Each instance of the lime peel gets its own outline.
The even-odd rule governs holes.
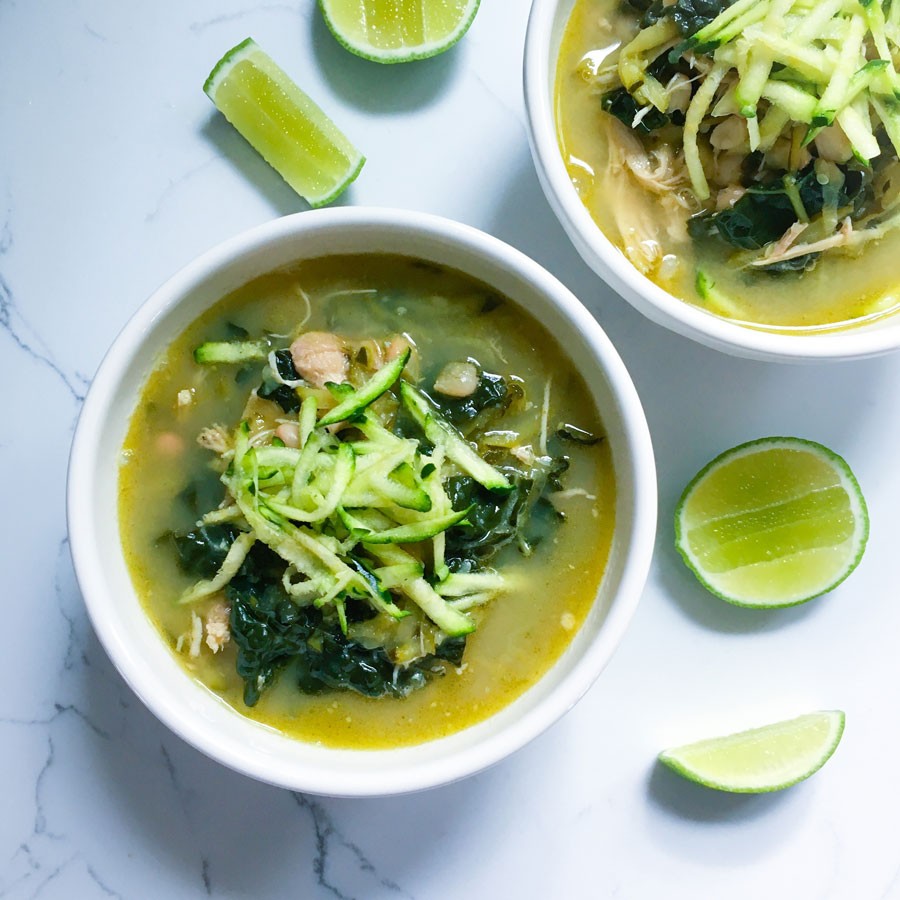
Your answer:
[[[298,194],[316,208],[332,202],[358,177],[366,159],[332,121],[250,37],[227,52],[214,67],[204,85],[204,91],[228,120]]]
[[[433,57],[448,50],[458,42],[471,26],[479,7],[480,0],[405,0],[399,4],[394,0],[318,0],[324,20],[337,41],[348,51],[371,61],[388,64],[407,62]]]
[[[688,780],[717,790],[735,793],[766,793],[784,789],[808,778],[822,767],[835,752],[844,731],[845,715],[841,710],[813,712],[799,717],[726,736],[709,739],[667,750],[659,754],[659,761]]]
[[[688,483],[675,513],[675,545],[687,565],[707,590],[734,605],[758,608],[778,608],[800,604],[832,590],[856,568],[863,554],[869,533],[868,511],[858,483],[845,460],[817,442],[791,437],[768,437],[738,445],[712,460]]]

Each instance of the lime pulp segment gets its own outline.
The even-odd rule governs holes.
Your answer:
[[[844,460],[820,444],[796,438],[765,438],[728,450],[703,469],[687,487],[676,512],[676,548],[704,586],[722,598],[739,605],[765,607],[785,606],[803,602],[834,588],[858,565],[868,536],[868,514],[858,483]]]
[[[335,37],[345,48],[362,57],[384,63],[404,62],[434,56],[452,47],[467,31],[478,9],[479,0],[319,0],[324,18]]]
[[[783,789],[806,779],[824,765],[836,749],[844,730],[845,717],[842,711],[820,711],[796,718],[727,736],[705,740],[665,751],[659,755],[659,760],[685,778],[711,788],[736,793],[763,793]]]
[[[204,86],[204,91],[242,136],[278,171],[291,187],[314,207],[324,205],[336,199],[359,174],[365,159],[330,119],[249,37],[231,50],[217,63]]]

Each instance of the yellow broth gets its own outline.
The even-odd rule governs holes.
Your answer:
[[[735,249],[714,238],[693,240],[684,232],[676,238],[664,227],[660,229],[661,251],[669,259],[659,268],[645,273],[658,285],[683,300],[720,315],[766,330],[792,332],[828,330],[860,324],[893,311],[900,303],[895,261],[900,249],[900,228],[854,255],[844,252],[824,253],[812,270],[802,274],[774,275],[729,263]],[[635,17],[617,0],[577,0],[562,39],[555,84],[558,137],[564,161],[579,197],[605,235],[624,252],[626,244],[617,212],[628,206],[628,218],[660,221],[659,197],[641,188],[622,171],[610,172],[605,120],[612,117],[600,107],[603,90],[591,84],[585,72],[636,33]],[[717,296],[702,298],[695,287],[700,269],[715,283]]]
[[[232,322],[251,334],[293,334],[310,309],[304,330],[330,330],[349,338],[386,338],[401,332],[411,335],[420,352],[423,385],[448,361],[474,357],[488,370],[522,378],[530,408],[514,426],[536,437],[545,385],[551,379],[550,427],[566,421],[602,436],[602,425],[581,377],[543,327],[508,300],[466,276],[411,259],[383,256],[326,257],[259,278],[222,300],[176,339],[147,381],[127,432],[119,481],[119,522],[126,558],[138,596],[172,652],[188,672],[242,714],[302,740],[340,747],[382,748],[413,744],[450,734],[482,720],[514,700],[539,679],[562,654],[592,605],[608,556],[614,522],[615,490],[608,443],[565,448],[572,461],[564,486],[589,493],[564,500],[567,517],[526,559],[514,546],[505,547],[490,565],[515,578],[522,588],[497,598],[477,615],[478,628],[470,637],[461,667],[444,664],[444,673],[407,697],[371,699],[343,691],[310,696],[298,692],[288,667],[252,709],[244,705],[233,640],[215,655],[204,645],[198,658],[176,649],[179,638],[191,630],[191,608],[175,601],[194,580],[180,570],[170,543],[160,536],[192,528],[197,514],[178,496],[195,481],[210,487],[208,498],[201,495],[201,511],[216,505],[221,497],[209,452],[195,443],[200,429],[213,423],[236,426],[249,391],[258,381],[258,371],[242,386],[239,366],[197,366],[191,350],[206,340],[226,338]],[[193,403],[179,408],[176,397],[183,390],[193,390]],[[193,606],[202,615],[209,606],[209,600]]]

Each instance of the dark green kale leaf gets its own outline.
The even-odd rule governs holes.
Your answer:
[[[490,491],[468,476],[453,476],[444,484],[455,511],[472,508],[464,523],[453,527],[446,532],[446,556],[449,568],[454,571],[466,570],[487,560],[499,550],[516,539],[519,529],[521,514],[527,502],[533,484],[532,480],[513,470],[505,470],[506,477],[514,484],[512,490],[502,496]]]
[[[624,87],[604,94],[601,100],[602,108],[618,119],[630,129],[643,134],[648,134],[668,124],[670,120],[668,116],[653,107],[634,124],[636,116],[642,107],[637,102],[633,96]]]
[[[730,245],[744,249],[760,249],[781,236],[798,218],[782,184],[778,182],[771,186],[750,189],[730,208],[712,214],[696,217],[690,221],[690,230],[693,237],[716,236]]]
[[[812,269],[817,263],[822,253],[807,253],[807,254],[783,260],[769,265],[765,267],[765,273],[772,275],[777,275],[795,273],[800,273]]]
[[[595,445],[603,440],[603,436],[599,436],[568,423],[564,423],[558,427],[556,434],[561,440],[583,445],[588,446]]]
[[[695,218],[689,223],[693,237],[714,236],[737,248],[756,250],[780,238],[789,227],[799,220],[788,192],[787,179],[792,179],[807,216],[815,217],[827,204],[839,209],[852,205],[861,207],[868,201],[871,180],[867,174],[851,166],[840,167],[844,177],[840,188],[830,182],[820,183],[814,164],[810,164],[796,176],[788,175],[766,184],[752,185],[731,208]],[[790,261],[791,265],[766,267],[770,272],[804,270],[814,262],[806,258],[803,263]]]
[[[187,533],[170,535],[174,545],[179,565],[186,573],[202,579],[210,579],[215,575],[221,566],[231,546],[239,532],[234,526],[227,524],[202,525]]]
[[[678,0],[673,4],[664,8],[664,14],[673,20],[684,37],[690,37],[710,23],[722,12],[733,4],[734,0]]]
[[[297,686],[304,693],[316,694],[331,690],[350,690],[370,697],[393,696],[401,697],[424,686],[429,678],[442,671],[438,664],[441,659],[458,665],[464,647],[444,641],[433,654],[405,667],[395,666],[383,648],[367,648],[343,634],[336,616],[328,616],[313,605],[299,607],[286,594],[280,582],[285,563],[264,545],[256,543],[238,573],[225,590],[231,607],[230,626],[237,653],[236,669],[244,683],[244,703],[253,707],[282,670],[290,666],[295,674]],[[372,615],[370,607],[352,597],[345,599],[348,622],[363,621]]]
[[[523,549],[533,547],[549,532],[551,517],[555,522],[561,518],[544,495],[547,489],[562,490],[561,476],[569,467],[568,457],[560,456],[553,459],[548,467],[537,467],[527,476],[512,468],[501,468],[514,487],[503,496],[490,491],[468,476],[453,476],[447,480],[445,487],[455,511],[473,507],[464,522],[446,531],[446,558],[451,571],[475,571],[505,546],[516,540]]]
[[[192,481],[176,496],[181,504],[190,521],[195,522],[211,509],[215,509],[220,503],[224,496],[225,490],[218,473],[211,469]]]
[[[443,395],[435,391],[430,395],[444,416],[455,426],[460,427],[472,420],[486,409],[495,409],[503,412],[508,406],[509,389],[503,376],[483,371],[475,362],[479,372],[479,382],[474,392],[466,397],[456,398]]]
[[[457,637],[447,637],[437,646],[433,655],[437,659],[444,660],[455,666],[459,666],[462,662],[467,640],[466,636],[459,636]]]
[[[321,631],[314,643],[318,648],[308,644],[298,659],[298,684],[304,693],[319,693],[330,689],[350,690],[368,697],[380,697],[388,695],[402,697],[424,686],[427,681],[426,667],[433,662],[433,658],[425,658],[410,666],[396,667],[382,648],[369,649],[343,635],[339,630]]]
[[[321,622],[321,613],[313,606],[301,608],[288,599],[278,584],[272,584],[260,591],[241,592],[231,583],[226,592],[231,605],[230,622],[231,635],[237,649],[236,671],[244,681],[244,703],[248,706],[255,706],[263,690],[270,686],[278,672],[293,659],[306,653],[307,642]]]
[[[258,393],[261,398],[270,400],[279,404],[286,413],[294,413],[300,410],[301,402],[295,390],[270,376],[264,379]],[[299,376],[295,369],[290,350],[282,349],[275,352],[274,357],[279,376],[284,380],[289,381],[297,380]]]

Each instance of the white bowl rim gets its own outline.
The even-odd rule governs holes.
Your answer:
[[[496,238],[461,223],[418,212],[376,208],[346,207],[297,213],[260,225],[224,242],[196,258],[154,292],[125,325],[100,364],[83,405],[72,446],[68,470],[67,513],[70,547],[78,583],[98,638],[121,675],[154,715],[193,747],[236,771],[278,786],[322,795],[355,797],[400,794],[446,784],[475,773],[503,759],[540,734],[576,703],[603,670],[623,635],[639,601],[649,570],[655,538],[657,505],[655,465],[649,431],[637,392],[618,354],[598,323],[562,283],[527,256]],[[504,730],[490,735],[486,741],[448,757],[414,762],[387,777],[380,772],[377,783],[363,771],[345,772],[338,766],[299,771],[289,763],[273,767],[271,758],[263,766],[253,753],[224,743],[166,697],[153,678],[153,674],[129,649],[127,637],[118,631],[103,612],[109,602],[102,575],[102,557],[90,512],[95,474],[94,465],[105,418],[121,380],[141,347],[143,335],[158,316],[175,307],[208,277],[284,236],[295,236],[324,227],[350,228],[373,225],[384,229],[416,230],[472,255],[482,256],[524,278],[584,334],[616,398],[632,465],[634,518],[627,539],[629,548],[616,598],[596,638],[554,692]],[[444,738],[407,748],[383,751],[334,751],[335,755],[402,753],[439,744]],[[261,727],[236,713],[250,728]]]
[[[525,103],[532,154],[547,198],[585,262],[629,302],[652,320],[694,340],[723,351],[752,358],[791,362],[845,360],[876,356],[896,350],[900,345],[900,314],[896,313],[882,321],[893,320],[885,327],[859,326],[833,332],[789,334],[755,329],[732,322],[678,299],[640,273],[602,232],[576,193],[565,167],[558,143],[556,124],[548,78],[555,80],[556,58],[550,59],[550,44],[557,12],[563,4],[573,5],[573,0],[533,0],[527,28],[523,66]]]

